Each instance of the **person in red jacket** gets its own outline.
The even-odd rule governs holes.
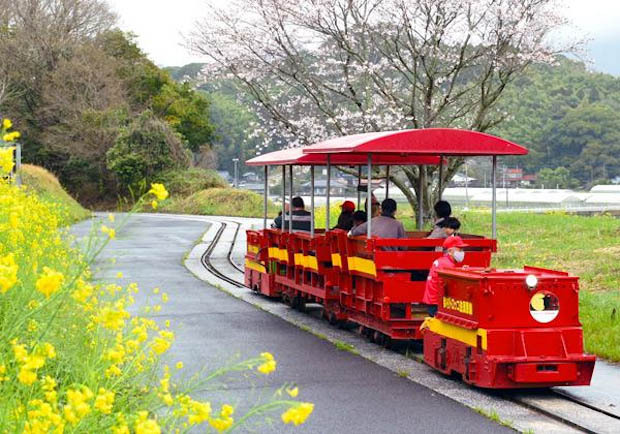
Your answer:
[[[444,251],[444,255],[433,262],[427,278],[423,299],[422,302],[428,305],[428,312],[431,317],[434,317],[438,309],[439,297],[439,292],[443,283],[437,271],[442,268],[452,268],[456,267],[463,262],[465,253],[462,249],[467,246],[459,236],[451,236],[446,238],[442,246]]]

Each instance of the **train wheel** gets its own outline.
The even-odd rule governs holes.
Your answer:
[[[301,297],[296,295],[293,299],[293,308],[299,311],[300,312],[305,313],[306,311],[306,305],[305,300]]]
[[[381,344],[384,348],[388,349],[392,349],[393,347],[393,343],[392,338],[386,335],[383,335],[383,340]]]
[[[334,312],[329,312],[328,315],[328,320],[330,325],[335,326],[339,323],[337,316]]]

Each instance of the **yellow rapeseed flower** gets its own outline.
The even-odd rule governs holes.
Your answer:
[[[230,417],[226,417],[224,418],[219,418],[211,419],[210,418],[209,423],[216,431],[221,432],[228,430],[232,425],[234,423],[234,419]]]
[[[61,286],[64,279],[64,275],[63,274],[52,269],[47,267],[43,267],[44,272],[37,280],[35,286],[38,291],[48,298],[54,293],[58,291]]]
[[[258,366],[257,371],[263,374],[267,375],[276,370],[276,361],[272,360],[270,360]]]
[[[113,406],[115,397],[115,393],[113,391],[109,391],[103,388],[100,388],[97,395],[95,399],[94,407],[102,413],[105,414],[111,414]]]
[[[115,215],[110,213],[109,215],[108,213],[108,220],[112,223],[114,223],[115,219]]]
[[[12,128],[12,124],[13,125],[11,120],[7,118],[4,118],[2,124],[3,129],[7,130]]]
[[[152,344],[153,351],[157,354],[160,355],[167,351],[169,349],[174,338],[174,334],[172,332],[164,330],[160,330],[159,333],[159,337],[155,337]]]
[[[184,365],[182,361],[180,361],[176,363],[176,369],[183,369]]]
[[[11,172],[15,164],[14,157],[14,153],[15,147],[5,147],[0,149],[0,169],[1,173],[7,174]],[[5,138],[8,136],[6,135],[3,137]]]
[[[286,424],[292,423],[296,426],[304,423],[309,416],[313,412],[314,404],[305,402],[307,403],[302,403],[295,407],[290,408],[285,412],[281,415],[282,421]]]
[[[18,377],[19,382],[26,385],[30,385],[34,383],[37,379],[37,377],[36,373],[31,370],[22,367],[19,372]]]
[[[157,200],[162,201],[166,199],[169,195],[169,194],[164,185],[160,183],[151,183],[151,189],[147,192],[150,194],[154,194],[152,195],[156,196]]]
[[[139,411],[138,414],[138,418],[135,424],[135,434],[161,434],[161,429],[156,421],[148,418],[148,413],[145,411]]]
[[[152,209],[156,210],[158,208],[158,204],[157,200],[152,200],[151,204],[152,208]]]
[[[189,425],[196,425],[208,420],[212,411],[211,406],[209,402],[202,402],[191,400],[188,407],[189,410],[189,414],[187,418]]]
[[[291,389],[286,389],[286,391],[290,396],[294,398],[298,396],[299,391],[298,387],[295,387]]]
[[[18,266],[15,261],[13,253],[8,253],[10,254],[0,257],[0,293],[4,294],[10,289],[17,283],[17,278]]]

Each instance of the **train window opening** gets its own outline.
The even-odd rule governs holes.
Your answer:
[[[540,323],[548,323],[554,320],[559,313],[559,300],[557,296],[551,292],[541,291],[533,295],[530,300],[530,313],[533,319]]]
[[[418,281],[426,281],[428,277],[429,271],[430,270],[412,270],[411,273],[410,280],[415,282]]]
[[[406,318],[406,304],[402,303],[394,303],[390,304],[390,317],[394,319],[402,319]]]

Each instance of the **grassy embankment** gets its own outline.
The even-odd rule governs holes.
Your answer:
[[[45,169],[41,167],[28,164],[23,164],[21,173],[23,184],[34,191],[37,195],[40,201],[49,205],[54,208],[54,213],[59,216],[62,225],[68,225],[89,217],[91,212],[83,207],[64,190],[55,176]]]
[[[198,169],[190,169],[182,171],[175,171],[164,174],[156,181],[165,184],[171,195],[171,199],[159,210],[163,212],[185,214],[231,216],[246,217],[255,217],[262,216],[263,210],[263,197],[256,193],[232,188],[213,171]],[[269,201],[269,215],[275,215],[278,209]]]

